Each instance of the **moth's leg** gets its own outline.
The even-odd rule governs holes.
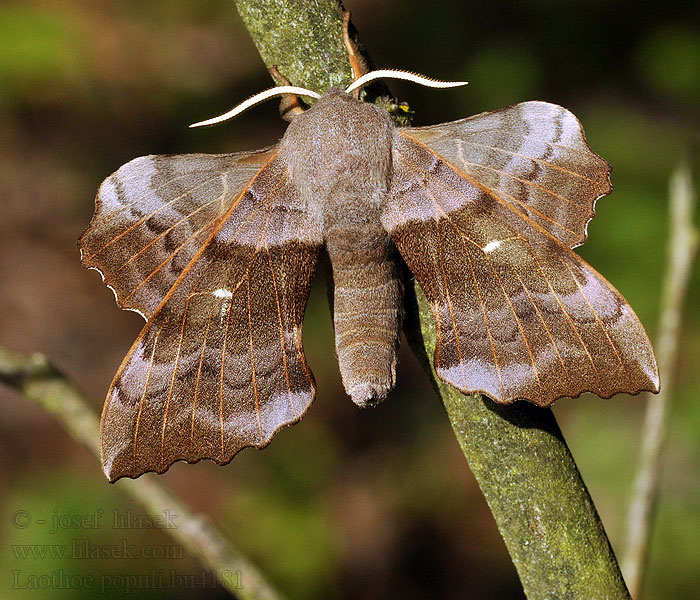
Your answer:
[[[291,122],[295,117],[304,112],[304,109],[298,96],[291,94],[282,97],[280,103],[279,112],[283,119]],[[284,85],[292,85],[288,79],[280,73],[276,65],[274,65],[268,68],[268,71],[274,80]]]
[[[342,27],[343,37],[343,41],[348,53],[349,60],[353,74],[353,82],[370,71],[370,69],[365,58],[356,43],[351,37],[349,33],[350,18],[351,14],[349,10],[343,10],[343,23]],[[357,97],[359,90],[353,94]]]

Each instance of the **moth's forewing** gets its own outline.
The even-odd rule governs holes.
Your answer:
[[[150,294],[157,299],[136,306],[151,316],[117,373],[107,396],[102,419],[102,452],[104,472],[112,482],[122,476],[136,477],[147,471],[163,472],[177,459],[192,462],[205,458],[224,464],[244,446],[264,447],[279,428],[299,420],[314,397],[314,383],[302,351],[301,330],[303,316],[322,236],[307,223],[294,188],[289,181],[286,167],[272,151],[254,154],[211,157],[159,157],[148,159],[159,175],[144,169],[121,169],[101,188],[102,202],[93,224],[80,243],[94,260],[109,253],[101,247],[116,247],[104,267],[125,306],[135,296],[133,278],[119,278],[127,267],[116,267],[150,254],[139,263],[141,287],[166,282],[170,289],[155,289]],[[107,203],[106,185],[122,190],[112,219],[102,213]],[[188,254],[189,261],[176,270],[173,256],[186,251],[188,238],[199,245]],[[110,241],[94,250],[99,231],[110,232]],[[173,170],[185,164],[184,174],[179,190]],[[191,221],[206,212],[210,220],[193,225]],[[147,270],[165,271],[159,280]],[[109,225],[119,218],[121,226]]]
[[[395,134],[393,190],[381,219],[431,304],[437,327],[436,367],[439,377],[466,393],[484,393],[499,403],[523,399],[545,407],[563,396],[575,397],[587,390],[605,398],[620,392],[657,391],[658,373],[652,348],[640,322],[627,302],[606,280],[565,245],[581,241],[596,198],[609,187],[602,160],[588,149],[581,131],[575,135],[559,127],[528,125],[518,151],[499,128],[477,127],[479,118],[493,124],[494,118],[489,114],[474,118],[469,126],[480,133],[473,154],[468,132],[450,144],[444,138],[451,125],[439,126],[440,137],[415,139],[412,129]],[[497,157],[498,173],[477,165],[486,148]],[[434,143],[451,156],[450,162],[431,148]],[[577,235],[560,235],[563,224]],[[498,147],[506,144],[508,160]],[[575,195],[575,199],[562,196],[562,191]],[[510,118],[503,125],[511,128]]]

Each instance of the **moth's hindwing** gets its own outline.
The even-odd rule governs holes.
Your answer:
[[[96,199],[96,209],[92,221],[78,243],[83,264],[87,267],[97,269],[114,292],[119,306],[136,311],[148,318],[155,310],[185,268],[210,236],[219,219],[226,214],[232,201],[277,151],[273,149],[264,151],[216,155],[194,154],[186,155],[146,156],[135,159],[124,165],[101,184]]]
[[[587,222],[593,217],[596,199],[612,191],[609,178],[610,164],[590,150],[579,121],[571,112],[558,105],[542,102],[526,102],[453,122],[418,128],[408,128],[401,130],[412,139],[429,147],[434,153],[476,184],[498,193],[500,199],[507,202],[569,247],[574,247],[585,242]]]

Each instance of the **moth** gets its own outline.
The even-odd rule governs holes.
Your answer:
[[[100,185],[93,220],[79,241],[83,265],[99,270],[121,307],[139,312],[148,321],[116,373],[106,398],[101,427],[103,470],[110,481],[151,471],[163,472],[178,459],[193,462],[206,458],[225,465],[242,447],[264,447],[281,427],[299,421],[314,398],[315,386],[302,347],[302,320],[320,252],[327,252],[332,271],[335,342],[344,388],[359,407],[380,403],[394,386],[404,293],[399,254],[430,301],[438,333],[434,361],[438,377],[466,394],[483,393],[499,404],[525,400],[541,406],[588,391],[607,399],[618,392],[658,391],[658,372],[650,342],[635,313],[618,291],[571,249],[583,243],[596,200],[611,191],[609,164],[590,149],[579,121],[569,110],[547,102],[528,102],[434,126],[397,128],[385,110],[358,100],[351,92],[379,77],[424,78],[380,70],[358,78],[348,90],[331,89],[322,95],[286,85],[261,94],[215,122],[272,95],[293,93],[318,98],[312,106],[292,120],[280,142],[272,148],[234,154],[147,156],[128,162]]]

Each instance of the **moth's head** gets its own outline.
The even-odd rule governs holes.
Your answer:
[[[322,94],[315,104],[316,105],[322,102],[349,102],[354,100],[353,96],[344,90],[340,88],[332,87]]]
[[[340,88],[332,87],[325,91],[311,107],[303,112],[318,112],[327,110],[334,106],[336,110],[341,111],[348,106],[352,105],[361,109],[366,109],[375,106],[373,104],[362,102],[354,94]]]
[[[229,111],[219,116],[189,125],[195,127],[217,124],[237,116],[252,107],[264,101],[278,96],[293,95],[313,98],[326,101],[345,99],[356,101],[351,94],[361,88],[378,79],[399,79],[414,82],[428,87],[447,88],[466,85],[468,82],[451,82],[435,80],[421,75],[405,71],[383,69],[370,72],[356,79],[345,91],[338,88],[331,88],[322,95],[317,92],[296,86],[286,85],[264,90],[242,102]]]

